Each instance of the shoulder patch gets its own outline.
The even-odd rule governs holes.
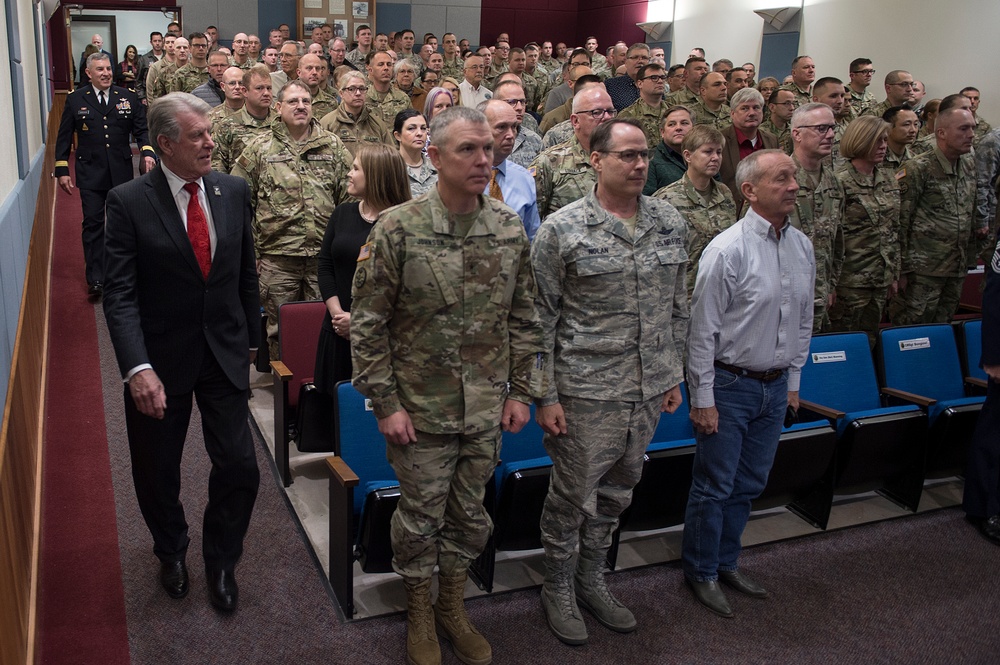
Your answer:
[[[904,168],[902,169],[896,173],[895,178],[897,181],[901,179],[906,176],[906,169]]]
[[[531,166],[527,169],[531,177],[535,177],[536,173],[536,168],[535,166]]]
[[[371,256],[371,253],[373,249],[373,242],[369,242],[361,246],[358,257],[357,261],[360,262],[368,260]]]

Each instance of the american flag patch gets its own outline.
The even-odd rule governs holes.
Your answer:
[[[901,179],[906,176],[906,169],[903,169],[896,173],[895,178],[897,181]]]
[[[361,246],[358,257],[357,261],[359,262],[364,261],[370,258],[371,254],[372,247],[372,243],[369,242]]]

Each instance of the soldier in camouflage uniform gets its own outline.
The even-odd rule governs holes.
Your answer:
[[[441,71],[442,78],[448,76],[460,81],[464,76],[464,64],[458,47],[457,38],[454,33],[445,33],[442,38],[442,51],[444,58],[444,64]]]
[[[971,86],[962,89],[959,94],[970,100],[970,108],[976,123],[974,132],[975,136],[974,143],[974,147],[977,147],[981,141],[992,129],[989,123],[978,115],[978,111],[980,104],[980,91],[976,88]],[[992,256],[992,250],[989,255]]]
[[[207,60],[208,44],[207,37],[202,33],[195,32],[189,35],[190,51],[190,57],[187,63],[177,69],[168,81],[166,92],[180,91],[189,93],[199,86],[208,82],[209,76]]]
[[[874,96],[869,89],[875,71],[871,60],[866,58],[858,58],[851,62],[849,68],[850,79],[848,84],[849,102],[856,116],[866,115],[868,110],[877,104]]]
[[[915,98],[913,76],[904,70],[892,70],[885,76],[884,87],[887,96],[885,100],[870,107],[865,113],[877,117],[883,117],[884,113],[891,108],[904,105],[912,105]]]
[[[847,127],[854,118],[852,107],[847,103],[845,88],[841,80],[833,77],[825,77],[817,80],[813,87],[812,101],[824,104],[831,108],[834,114],[835,124],[831,158],[835,170],[847,161],[840,154],[839,146]]]
[[[333,112],[326,115],[320,123],[322,128],[336,135],[354,156],[359,146],[371,143],[383,143],[395,148],[395,142],[389,130],[378,117],[372,115],[366,104],[367,82],[363,74],[352,71],[344,74],[340,82],[340,91],[343,101]]]
[[[682,145],[683,154],[688,167],[682,178],[656,191],[652,197],[666,201],[677,209],[687,225],[685,247],[688,259],[686,291],[689,299],[693,294],[699,259],[704,249],[712,239],[737,221],[738,212],[734,196],[728,186],[714,179],[721,167],[724,142],[722,133],[711,127],[703,125],[691,129],[684,138]]]
[[[887,148],[883,165],[889,170],[895,173],[903,163],[916,156],[911,147],[917,136],[920,124],[916,113],[903,106],[890,108],[881,118],[890,124],[887,139]]]
[[[696,104],[691,107],[693,115],[693,121],[694,125],[706,124],[721,130],[731,124],[731,111],[727,102],[727,87],[724,74],[716,72],[711,72],[703,78],[701,86],[701,96]]]
[[[640,96],[637,101],[620,112],[618,117],[627,117],[634,118],[640,122],[647,140],[648,147],[651,151],[661,142],[660,127],[663,115],[668,107],[662,102],[666,83],[666,71],[662,65],[654,63],[646,65],[640,68],[637,74],[637,83]]]
[[[306,84],[312,96],[312,110],[313,116],[317,121],[321,121],[338,107],[340,100],[333,94],[327,92],[323,83],[328,76],[328,66],[323,58],[315,54],[306,54],[299,59],[297,74],[299,80]]]
[[[237,113],[227,118],[214,128],[212,133],[215,146],[212,153],[212,169],[220,172],[230,173],[237,158],[241,155],[247,144],[263,132],[270,131],[269,125],[278,114],[271,107],[272,101],[271,80],[266,65],[258,65],[243,74],[244,99],[244,107]]]
[[[1000,187],[1000,130],[992,130],[978,145],[975,150],[975,156],[977,175],[976,202],[976,217],[977,227],[988,226],[989,230],[984,243],[988,245],[990,240],[996,240],[998,227],[1000,227],[1000,217],[997,213],[997,194]],[[980,254],[985,264],[993,260],[990,250],[987,246]]]
[[[387,456],[400,482],[401,497],[391,523],[394,568],[403,578],[408,597],[407,663],[441,663],[434,619],[463,662],[489,663],[492,655],[490,645],[469,622],[462,602],[468,567],[484,548],[493,525],[483,507],[484,489],[498,462],[502,429],[516,432],[528,421],[530,400],[541,395],[545,360],[527,237],[520,219],[508,207],[483,195],[490,178],[493,136],[481,112],[456,106],[438,113],[432,121],[429,154],[440,175],[438,186],[423,196],[384,212],[361,252],[353,285],[351,340],[355,387],[372,401],[374,414],[387,441]],[[439,595],[433,611],[430,605],[431,578],[436,564],[439,568]]]
[[[188,62],[190,55],[190,47],[187,38],[177,37],[174,43],[174,60],[170,61],[165,58],[151,66],[146,81],[146,94],[147,104],[151,104],[156,99],[163,96],[169,92],[170,81],[177,70]]]
[[[786,90],[776,90],[767,101],[768,113],[767,119],[760,125],[760,129],[774,135],[778,141],[778,146],[788,154],[791,154],[793,147],[791,137],[790,119],[795,107],[794,94]]]
[[[810,56],[802,55],[793,59],[791,67],[792,82],[779,87],[779,89],[791,91],[795,97],[796,108],[812,102],[812,85],[815,78],[815,65]]]
[[[243,85],[244,70],[234,66],[227,69],[224,73],[220,85],[226,97],[225,102],[213,108],[209,116],[212,126],[213,138],[222,121],[229,117],[236,115],[241,111],[245,103],[245,93]]]
[[[392,127],[396,116],[400,111],[411,107],[411,100],[408,95],[391,85],[393,74],[393,64],[391,56],[386,52],[374,51],[369,54],[369,62],[367,66],[369,83],[366,95],[366,105],[372,114],[379,118],[386,127]]]
[[[710,72],[710,67],[703,57],[694,56],[688,58],[685,64],[685,72],[684,87],[677,91],[669,94],[665,100],[668,106],[684,105],[692,109],[700,99],[701,79]]]
[[[790,223],[809,237],[813,245],[816,266],[813,333],[825,332],[829,322],[828,311],[834,299],[844,257],[844,235],[842,225],[844,210],[844,191],[836,177],[830,158],[835,124],[833,113],[826,104],[810,103],[796,109],[791,121],[794,146],[792,157],[797,168],[796,179],[799,186],[795,207],[790,216]]]
[[[596,177],[590,162],[590,135],[597,126],[613,118],[615,114],[610,97],[602,85],[595,85],[582,91],[573,98],[573,113],[571,117],[574,133],[568,142],[543,150],[532,163],[529,169],[535,179],[539,214],[543,222],[549,214],[582,197],[595,185]]]
[[[267,332],[271,358],[279,358],[277,339],[278,308],[285,302],[319,299],[317,258],[329,218],[335,207],[347,199],[346,176],[353,159],[340,140],[320,127],[311,114],[311,95],[307,86],[300,81],[290,81],[281,90],[277,107],[280,117],[270,125],[272,132],[263,134],[247,146],[231,171],[249,182],[255,211],[254,238],[258,261],[262,304],[268,317]]]
[[[935,127],[937,143],[933,151],[925,153],[904,164],[896,175],[901,191],[900,229],[901,265],[900,295],[889,304],[892,323],[899,325],[948,322],[956,311],[967,270],[976,246],[973,237],[986,238],[987,226],[975,228],[976,174],[972,149],[975,121],[970,111],[952,108],[939,114]]]
[[[589,639],[577,602],[587,608],[602,624],[620,633],[635,630],[636,618],[605,586],[604,565],[620,515],[631,503],[632,489],[641,477],[644,456],[662,411],[673,412],[681,403],[682,360],[688,321],[688,301],[685,287],[684,222],[673,206],[641,195],[648,165],[646,140],[639,124],[633,119],[615,119],[595,129],[591,138],[597,185],[586,196],[551,215],[536,234],[531,253],[537,281],[545,350],[554,360],[546,366],[546,393],[538,402],[536,419],[546,434],[544,444],[554,464],[540,525],[545,556],[545,578],[540,599],[552,632],[566,644],[582,644]]]
[[[527,169],[542,149],[542,139],[537,132],[524,125],[528,121],[534,122],[534,118],[526,112],[526,102],[524,88],[515,80],[501,80],[496,86],[493,99],[506,102],[512,106],[517,117],[519,125],[513,151],[507,159]]]
[[[846,161],[835,174],[844,191],[845,202],[842,226],[845,240],[845,252],[843,269],[836,287],[836,299],[829,312],[830,330],[836,332],[863,331],[868,335],[870,346],[874,348],[887,299],[896,292],[900,272],[899,231],[900,194],[893,170],[881,168],[887,149],[888,123],[878,118],[867,116],[854,121],[841,142],[841,151]]]

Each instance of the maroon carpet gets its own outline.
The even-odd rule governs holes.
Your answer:
[[[52,267],[50,340],[43,471],[38,634],[38,663],[82,663],[123,664],[130,663],[113,488],[111,478],[94,304],[87,301],[81,238],[82,215],[78,191],[69,196],[57,189]]]

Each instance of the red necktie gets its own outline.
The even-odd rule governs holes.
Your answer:
[[[199,187],[197,183],[188,183],[183,186],[190,196],[187,212],[187,231],[195,255],[204,277],[207,279],[211,266],[211,251],[209,231],[206,218],[198,199]]]

